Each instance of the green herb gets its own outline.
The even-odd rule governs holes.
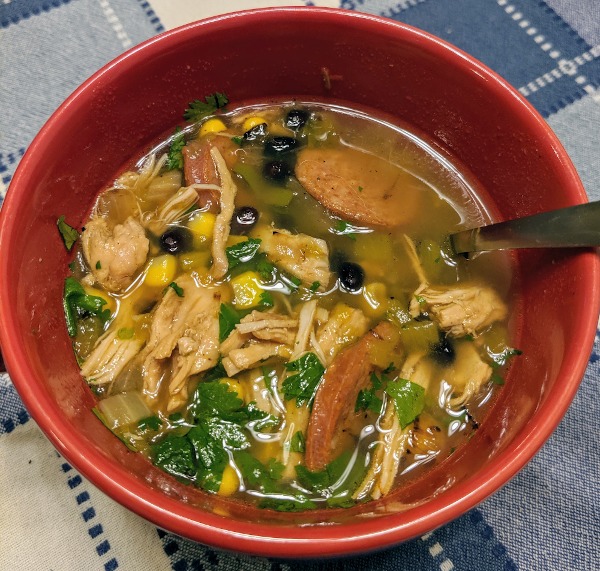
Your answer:
[[[334,229],[337,233],[348,237],[352,239],[352,240],[356,240],[355,232],[354,234],[353,230],[354,228],[347,221],[340,220],[335,224]]]
[[[396,368],[393,362],[390,362],[389,364],[382,372],[383,375],[386,375],[394,371]]]
[[[205,372],[202,377],[202,382],[207,382],[217,380],[228,377],[228,376],[222,364],[221,358],[219,358],[217,365],[211,369]]]
[[[184,297],[184,290],[180,287],[178,286],[176,282],[171,282],[165,289],[165,293],[169,287],[173,289],[178,297]]]
[[[358,191],[361,192],[363,191],[363,187],[362,186],[358,186]]]
[[[492,357],[493,361],[497,367],[505,366],[512,357],[521,355],[522,351],[514,348],[506,347],[502,352],[498,354],[494,354]]]
[[[271,458],[266,466],[249,453],[244,451],[234,453],[234,458],[245,482],[254,488],[266,493],[270,493],[275,492],[277,488],[276,483],[281,477],[284,469],[284,465]]]
[[[232,269],[242,263],[245,263],[251,260],[257,254],[261,241],[260,239],[249,238],[249,239],[245,241],[226,248],[226,253],[229,264],[229,269]]]
[[[423,297],[419,295],[416,295],[414,296],[417,302],[421,305],[425,304],[426,303],[426,299]]]
[[[281,512],[299,512],[317,508],[317,505],[303,495],[299,494],[294,496],[288,497],[275,496],[263,498],[259,504],[259,508],[264,509],[270,509]]]
[[[294,291],[296,291],[302,283],[301,279],[297,278],[296,276],[290,275],[282,275],[282,276],[285,280],[290,288]]]
[[[497,373],[493,373],[491,376],[491,379],[492,383],[501,386],[505,384],[505,383],[504,379],[499,375]]]
[[[421,413],[424,407],[425,399],[425,389],[421,386],[408,380],[399,378],[399,379],[388,382],[385,391],[388,395],[394,399],[396,410],[401,427],[404,428],[414,421]]]
[[[185,140],[184,133],[180,127],[177,127],[168,152],[166,166],[167,170],[183,169],[183,156],[182,151],[186,144]]]
[[[307,402],[312,402],[315,392],[324,372],[324,367],[314,353],[308,352],[295,361],[290,362],[285,365],[287,371],[295,372],[295,374],[291,375],[285,379],[282,385],[282,389],[286,400],[296,399],[296,406],[300,407]]]
[[[305,453],[305,439],[302,431],[298,430],[300,431],[295,432],[291,439],[290,444],[290,451],[298,453]]]
[[[133,338],[135,332],[133,328],[120,328],[117,332],[117,337],[122,340],[130,339]]]
[[[237,310],[230,304],[221,304],[219,315],[219,341],[221,342],[225,340],[235,328],[235,326],[241,321],[241,316]]]
[[[243,144],[243,138],[240,136],[233,136],[231,139],[234,143],[240,146]]]
[[[318,281],[314,281],[309,288],[312,293],[316,292],[321,285],[322,284]]]
[[[256,258],[256,270],[259,274],[261,278],[265,282],[271,282],[274,278],[275,266],[266,259],[266,257],[259,254]]]
[[[188,107],[184,113],[184,119],[188,121],[197,122],[214,113],[218,109],[223,108],[229,101],[226,95],[222,93],[216,92],[216,93],[206,96],[203,101],[197,99],[189,103]]]
[[[383,400],[375,394],[375,389],[364,389],[359,392],[355,405],[355,412],[358,412],[362,410],[369,410],[377,414],[381,412],[383,404]]]
[[[194,478],[197,471],[195,454],[191,442],[185,437],[173,435],[167,435],[167,437],[151,447],[151,451],[153,462],[158,466],[167,472],[175,476],[189,480]]]
[[[137,427],[142,431],[149,430],[158,431],[162,423],[161,419],[157,416],[152,416],[139,420]]]
[[[57,226],[67,251],[71,251],[72,247],[79,237],[78,231],[65,222],[65,216],[61,215],[57,221]]]
[[[264,292],[259,295],[259,305],[262,307],[269,308],[274,306],[274,301],[273,297],[271,293],[267,291]]]
[[[350,456],[350,452],[345,452],[331,462],[321,471],[311,471],[301,464],[295,467],[298,480],[301,485],[305,488],[318,493],[326,493],[323,495],[330,495],[336,483],[340,481],[347,467]]]
[[[98,260],[95,265],[95,268],[99,270],[102,267],[101,264],[100,260]]]
[[[101,297],[86,294],[84,288],[75,278],[67,277],[65,281],[63,296],[63,307],[69,336],[75,337],[77,333],[77,320],[84,317],[92,315],[97,316],[104,323],[110,319],[111,313],[109,309],[103,309],[103,306],[107,303],[105,299]]]

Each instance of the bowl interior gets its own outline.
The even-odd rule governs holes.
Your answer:
[[[283,556],[335,555],[381,547],[413,537],[458,516],[506,482],[539,448],[563,415],[574,394],[586,365],[598,315],[598,261],[592,252],[529,251],[518,254],[520,301],[515,321],[522,358],[511,369],[508,382],[483,427],[462,451],[426,482],[420,482],[368,508],[382,517],[356,519],[350,511],[341,526],[293,527],[300,517],[286,513],[274,522],[258,511],[235,506],[180,485],[129,451],[102,426],[90,410],[96,401],[79,375],[64,324],[60,297],[69,259],[55,226],[62,213],[71,224],[81,227],[98,191],[113,179],[120,167],[181,121],[181,113],[190,101],[216,91],[225,92],[232,102],[286,98],[313,99],[369,107],[415,126],[457,157],[472,172],[491,197],[501,217],[511,218],[582,202],[586,195],[566,154],[543,120],[512,90],[485,67],[437,39],[403,25],[367,16],[334,10],[289,8],[249,12],[200,22],[153,39],[105,67],[68,99],[35,139],[16,172],[2,211],[0,263],[0,338],[8,368],[29,411],[62,454],[96,485],[130,508],[164,528],[205,543],[247,552]],[[452,483],[450,489],[409,510],[399,504],[417,502]],[[323,79],[325,68],[332,79],[329,89]]]

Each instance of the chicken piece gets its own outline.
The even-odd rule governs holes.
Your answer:
[[[293,234],[286,230],[263,226],[255,232],[256,237],[261,239],[261,248],[273,263],[301,280],[304,284],[311,285],[319,281],[318,291],[325,291],[330,281],[331,273],[329,268],[328,247],[324,240],[316,238],[303,234]]]
[[[361,224],[389,227],[398,226],[415,215],[419,206],[419,197],[423,184],[415,177],[403,169],[381,158],[353,148],[346,147],[341,149],[323,148],[305,148],[299,152],[295,172],[297,178],[306,190],[310,194],[329,210],[344,219]]]
[[[158,213],[154,212],[144,214],[144,224],[154,235],[159,236],[165,231],[168,225],[180,219],[198,200],[198,195],[194,187],[182,187],[169,199],[167,200]]]
[[[96,281],[108,291],[115,292],[120,292],[126,289],[133,281],[141,267],[145,264],[149,249],[149,241],[146,236],[143,228],[133,217],[129,217],[121,224],[116,224],[112,230],[105,218],[94,218],[89,221],[84,230],[81,237],[84,256]]]
[[[415,423],[410,424],[402,428],[399,421],[394,401],[388,398],[383,416],[379,423],[382,431],[374,450],[369,469],[362,482],[353,495],[354,499],[363,499],[370,495],[373,499],[377,499],[385,495],[391,490],[399,468],[401,459],[405,454],[413,434]],[[408,356],[399,374],[399,378],[406,379],[418,384],[427,390],[434,370],[432,363],[426,358],[426,352],[419,352]]]
[[[190,376],[213,367],[217,364],[219,353],[219,313],[221,294],[220,288],[199,287],[189,274],[177,278],[177,284],[183,291],[183,297],[178,296],[175,291],[169,288],[154,312],[150,330],[150,338],[141,355],[143,362],[142,374],[144,383],[144,394],[150,399],[157,399],[162,382],[167,382],[169,398],[168,411],[175,410],[187,401],[187,382]]]
[[[353,499],[362,500],[369,496],[373,499],[377,499],[389,493],[393,485],[402,458],[406,451],[413,425],[409,425],[402,430],[395,409],[395,403],[388,399],[383,417],[379,423],[382,430],[373,454],[368,471],[360,485],[353,494]]]
[[[446,375],[446,381],[453,387],[453,393],[458,395],[449,401],[449,405],[453,408],[459,408],[469,401],[491,377],[493,370],[490,366],[482,360],[474,344],[470,342],[465,342],[461,343],[457,343],[455,348],[456,356],[454,363],[449,369]]]
[[[134,337],[129,339],[120,339],[118,336],[118,328],[113,327],[98,339],[93,350],[87,358],[81,367],[81,373],[86,380],[91,385],[102,385],[113,382],[130,361],[138,354],[143,345],[143,340]]]
[[[233,180],[223,157],[217,148],[213,146],[210,151],[211,156],[216,166],[220,181],[221,186],[220,205],[220,211],[215,220],[213,235],[213,240],[211,245],[212,263],[210,274],[212,278],[218,280],[224,277],[228,270],[228,261],[225,250],[230,231],[230,225],[234,210],[234,202],[237,191],[237,188]]]
[[[227,373],[230,377],[243,370],[249,369],[254,367],[262,361],[274,356],[289,358],[291,351],[288,347],[282,344],[270,342],[254,342],[243,348],[231,350],[227,356],[222,359],[222,364]]]
[[[332,310],[327,322],[319,328],[316,335],[316,339],[322,353],[325,357],[325,365],[329,364],[340,349],[350,343],[351,343],[366,333],[368,326],[368,320],[360,310],[351,307],[342,303],[338,303]]]
[[[431,286],[424,283],[415,293],[410,304],[410,313],[414,317],[423,312],[429,313],[437,322],[442,330],[446,331],[452,337],[462,337],[468,335],[474,336],[493,323],[504,319],[507,314],[507,307],[494,290],[487,286],[474,284],[469,286]]]
[[[303,305],[298,314],[298,330],[294,340],[293,341],[293,351],[290,360],[292,361],[298,359],[302,354],[306,352],[312,333],[314,337],[313,324],[317,306],[317,300],[312,300],[303,304]]]
[[[370,374],[375,369],[370,357],[370,352],[378,340],[386,340],[397,338],[397,332],[391,323],[383,321],[354,344],[341,351],[327,368],[315,396],[306,437],[305,465],[308,469],[314,471],[322,470],[330,462],[336,438],[347,418],[353,411],[359,392],[367,387],[370,381]]]

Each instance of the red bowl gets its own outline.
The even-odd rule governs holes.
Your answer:
[[[60,214],[77,227],[83,223],[99,190],[113,179],[120,167],[174,126],[189,101],[215,91],[225,92],[233,102],[286,97],[340,102],[402,119],[446,148],[474,174],[493,201],[500,218],[512,218],[587,201],[584,189],[566,152],[542,118],[514,89],[482,64],[447,43],[409,26],[360,13],[316,8],[279,8],[237,13],[193,23],[147,41],[108,64],[73,93],[52,116],[31,145],[14,175],[0,217],[0,340],[7,368],[28,410],[59,452],[97,487],[122,504],[162,528],[209,545],[248,553],[284,557],[319,557],[360,552],[393,545],[425,533],[461,515],[503,485],[529,461],[557,425],[572,400],[586,367],[598,319],[600,265],[594,251],[523,251],[517,257],[520,303],[515,320],[522,357],[512,366],[507,383],[476,436],[429,477],[382,500],[343,513],[327,512],[274,517],[183,486],[128,450],[104,428],[91,412],[95,399],[80,377],[65,327],[61,303],[62,286],[69,260],[54,223]],[[323,84],[323,67],[328,69],[332,78],[330,90]]]

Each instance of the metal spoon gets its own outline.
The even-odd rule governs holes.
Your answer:
[[[581,247],[600,246],[600,201],[565,208],[458,232],[449,236],[455,253],[463,253],[494,250],[525,248]]]

